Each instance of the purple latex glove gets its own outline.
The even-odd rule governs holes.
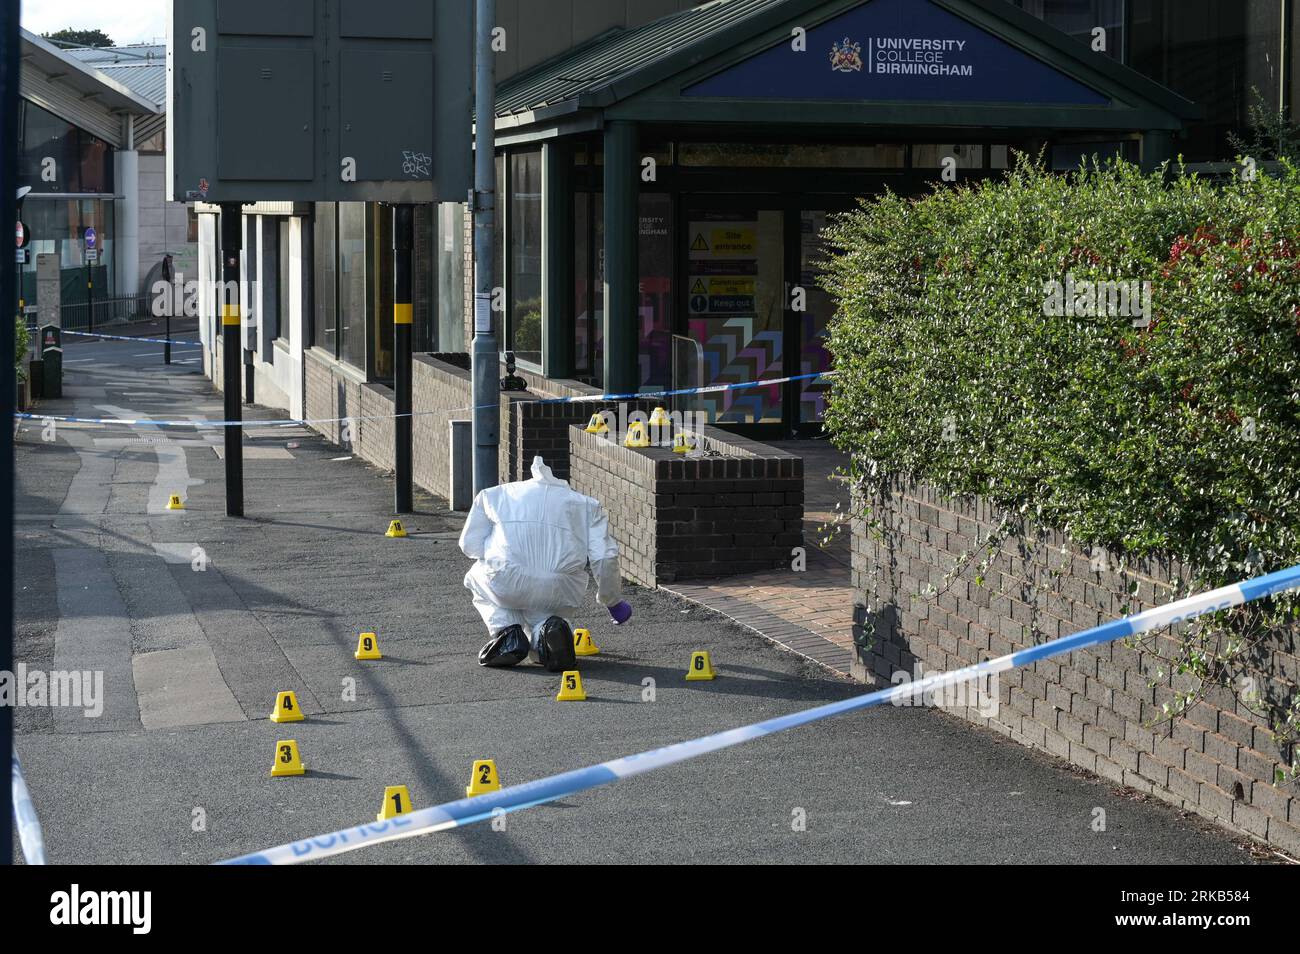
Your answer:
[[[609,613],[615,625],[619,625],[624,623],[632,617],[632,608],[628,602],[621,601],[611,606],[607,607]]]

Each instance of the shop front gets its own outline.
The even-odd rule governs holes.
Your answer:
[[[1171,137],[1196,109],[1179,97],[1006,4],[974,0],[879,0],[813,3],[736,0],[692,10],[588,44],[504,84],[498,95],[501,278],[505,300],[498,334],[524,367],[554,379],[578,378],[615,394],[793,379],[777,384],[703,391],[676,402],[723,427],[770,439],[819,429],[830,379],[808,377],[831,368],[824,340],[832,305],[817,281],[823,231],[831,216],[887,189],[905,196],[1003,174],[1019,151],[1035,157],[1122,155],[1153,168],[1170,156]]]

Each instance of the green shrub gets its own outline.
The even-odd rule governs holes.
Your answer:
[[[14,364],[17,380],[25,380],[26,374],[24,366],[27,358],[27,350],[29,342],[29,337],[24,316],[17,316],[15,320],[14,355]]]
[[[1126,163],[1060,177],[1023,162],[1001,182],[941,190],[918,201],[885,195],[842,217],[827,233],[837,252],[828,263],[828,286],[839,304],[828,344],[838,371],[825,419],[833,437],[868,474],[920,478],[953,495],[979,494],[1008,510],[1024,510],[1082,543],[1105,546],[1130,555],[1171,554],[1209,573],[1206,583],[1225,582],[1300,562],[1300,172],[1286,164],[1282,177],[1219,185],[1188,176],[1169,184]],[[1045,282],[1077,281],[1151,281],[1152,315],[1145,329],[1124,315],[1059,317],[1044,313]]]
[[[896,479],[919,479],[951,496],[978,495],[1032,523],[1065,531],[1079,545],[1104,547],[1123,558],[1172,555],[1198,571],[1197,586],[1214,586],[1300,563],[1300,171],[1285,161],[1279,176],[1215,183],[1191,176],[1163,177],[1121,162],[1060,177],[1023,160],[1000,181],[940,189],[918,200],[885,194],[838,218],[826,234],[833,250],[823,280],[839,305],[828,338],[836,372],[825,421],[834,442],[852,454],[852,477],[883,488]],[[1052,315],[1044,308],[1048,281],[1109,280],[1151,282],[1151,312],[1145,328],[1123,315]]]

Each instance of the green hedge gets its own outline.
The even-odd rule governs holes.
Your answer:
[[[918,200],[885,194],[840,217],[826,234],[833,248],[824,281],[838,303],[828,342],[837,371],[825,421],[835,443],[853,453],[855,475],[866,480],[921,479],[950,495],[978,495],[1042,524],[1066,531],[1076,542],[1131,556],[1172,555],[1199,569],[1206,586],[1300,563],[1300,171],[1286,163],[1278,176],[1214,183],[1192,176],[1163,177],[1120,163],[1060,177],[1024,160],[1001,181],[939,189]],[[1044,307],[1048,282],[1150,281],[1152,308],[1146,328],[1123,315],[1053,315]]]
[[[27,350],[29,342],[29,335],[27,330],[25,318],[20,315],[15,318],[14,346],[14,363],[16,378],[20,381],[25,379],[26,375],[25,363],[27,358]]]

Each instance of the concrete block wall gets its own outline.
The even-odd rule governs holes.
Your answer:
[[[570,481],[575,490],[601,500],[610,515],[611,527],[619,544],[623,574],[647,587],[679,580],[712,578],[790,566],[794,548],[803,545],[803,458],[708,427],[702,429],[699,444],[702,456],[676,455],[666,448],[631,449],[575,426],[570,428]]]
[[[1144,638],[1102,645],[999,675],[996,715],[985,705],[949,709],[1032,748],[1042,749],[1097,774],[1270,843],[1294,857],[1300,857],[1300,788],[1292,782],[1275,785],[1275,771],[1291,763],[1291,746],[1275,742],[1269,722],[1300,688],[1300,660],[1295,627],[1273,634],[1236,674],[1255,680],[1261,700],[1251,705],[1229,686],[1212,685],[1186,717],[1167,719],[1161,707],[1196,685],[1189,676],[1173,673],[1167,662],[1177,642],[1168,629]],[[984,500],[949,500],[925,485],[907,484],[871,501],[874,529],[858,518],[852,531],[852,583],[855,593],[855,676],[888,684],[897,672],[953,670],[1176,599],[1171,580],[1192,578],[1188,569],[1175,563],[1144,562],[1120,575],[1111,559],[1084,552],[1059,532],[1028,548],[1014,537],[1002,546],[977,586],[972,569],[946,580],[962,551],[973,549],[998,524],[1001,515]],[[922,595],[929,584],[939,588],[936,595]]]

